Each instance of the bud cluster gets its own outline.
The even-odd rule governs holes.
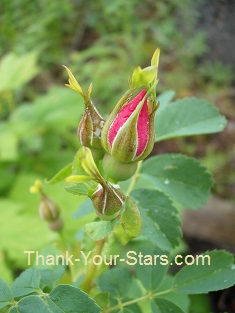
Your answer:
[[[113,110],[105,121],[99,113],[91,100],[92,83],[89,87],[87,92],[85,93],[69,69],[65,67],[69,76],[69,84],[66,85],[77,92],[83,97],[85,106],[85,111],[78,126],[78,137],[79,141],[82,146],[77,155],[81,166],[81,171],[76,171],[75,175],[68,177],[67,181],[74,182],[79,184],[83,183],[98,215],[104,219],[112,219],[118,216],[122,211],[125,206],[126,197],[117,184],[119,181],[123,181],[128,179],[134,175],[139,162],[147,157],[153,148],[155,136],[154,125],[154,119],[155,113],[158,107],[155,90],[158,82],[157,77],[159,56],[160,52],[158,48],[154,54],[151,61],[151,65],[143,69],[137,67],[134,71],[130,80],[130,88],[119,101]],[[49,212],[46,213],[50,216]]]

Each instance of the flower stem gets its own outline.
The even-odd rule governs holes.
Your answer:
[[[172,289],[165,290],[154,294],[150,293],[149,293],[146,295],[132,300],[121,303],[118,304],[112,307],[107,309],[104,313],[108,313],[122,308],[135,303],[149,299],[149,300],[157,297],[163,294],[165,294],[174,291],[174,288],[170,288]]]
[[[142,161],[140,161],[139,163],[138,161],[138,166],[136,171],[132,178],[131,182],[128,188],[126,195],[129,196],[131,192],[132,192],[139,177],[139,173],[142,165]]]
[[[86,275],[84,280],[81,286],[81,288],[84,292],[89,293],[93,286],[93,282],[95,275],[95,274],[97,267],[98,266],[93,263],[95,262],[91,262],[88,266],[87,270],[86,271]],[[94,251],[94,255],[101,255],[105,242],[105,238],[101,240],[96,242],[96,247]]]

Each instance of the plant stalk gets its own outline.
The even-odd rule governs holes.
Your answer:
[[[95,275],[95,274],[97,267],[92,261],[88,266],[87,270],[86,271],[86,275],[84,280],[81,286],[81,288],[84,292],[89,293],[93,286],[93,282]],[[105,238],[96,242],[96,247],[94,251],[94,255],[101,255],[105,242]]]

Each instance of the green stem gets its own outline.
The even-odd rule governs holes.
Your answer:
[[[84,280],[81,286],[81,289],[87,293],[89,293],[92,288],[96,270],[97,270],[97,265],[94,264],[94,262],[91,262],[88,266],[87,270],[86,271],[86,275]],[[101,240],[96,242],[96,247],[94,251],[94,255],[101,255],[105,243],[105,239],[103,239]]]
[[[104,311],[104,313],[108,313],[122,308],[135,303],[149,299],[152,299],[164,294],[174,291],[174,288],[170,289],[160,292],[154,294],[150,293],[144,296],[128,301],[127,301],[123,303],[118,304]]]
[[[140,161],[139,163],[138,161],[138,166],[136,171],[132,179],[127,191],[126,195],[129,196],[131,192],[132,192],[139,177],[139,173],[142,165],[142,161]]]

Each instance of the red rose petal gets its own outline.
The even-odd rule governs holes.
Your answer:
[[[148,110],[147,99],[146,99],[142,108],[140,112],[137,124],[138,143],[137,148],[136,157],[137,157],[143,153],[145,149],[148,142],[149,134],[149,121]]]
[[[117,116],[111,126],[109,131],[108,138],[109,144],[112,146],[114,140],[120,128],[122,127],[133,112],[146,94],[146,90],[142,90],[136,97],[122,108],[119,112]]]

